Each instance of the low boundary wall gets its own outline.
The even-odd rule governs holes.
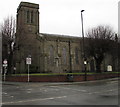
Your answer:
[[[77,82],[84,81],[85,79],[85,74],[81,74],[79,75],[72,75],[72,77],[67,75],[34,75],[36,76],[30,75],[29,78],[30,82],[69,82],[67,81]],[[111,73],[113,74],[90,74],[86,76],[86,80],[88,81],[93,80],[105,79],[109,78],[120,77],[120,74],[116,73]],[[25,76],[6,76],[6,81],[17,82],[26,82],[28,81],[28,77],[27,75]]]

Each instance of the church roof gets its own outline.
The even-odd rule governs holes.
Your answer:
[[[64,35],[59,34],[55,34],[43,33],[38,34],[41,35],[48,37],[47,36],[55,37],[68,38],[77,38],[77,39],[81,37],[76,36]]]
[[[81,37],[73,36],[66,35],[54,34],[45,33],[41,33],[40,32],[39,37],[41,37],[47,40],[58,40],[58,39],[62,41],[67,41],[71,40],[72,41],[77,41],[75,42],[80,41]]]

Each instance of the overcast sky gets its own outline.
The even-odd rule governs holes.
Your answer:
[[[84,29],[86,33],[89,28],[95,27],[98,25],[110,25],[114,30],[116,33],[118,30],[118,1],[120,0],[27,0],[24,2],[30,2],[39,4],[40,10],[39,8],[40,16],[40,33],[44,33],[61,34],[75,36],[81,36],[81,14],[80,12],[83,8],[85,11],[83,12],[84,24]],[[22,0],[1,0],[0,7],[0,23],[3,22],[3,19],[8,16],[12,15],[12,16],[16,17],[16,12],[17,8],[21,1]]]

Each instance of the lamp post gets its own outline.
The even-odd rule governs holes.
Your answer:
[[[83,57],[84,63],[83,61],[84,66],[85,78],[85,82],[87,79],[86,67],[87,63],[85,53],[84,40],[84,34],[83,21],[83,14],[82,13],[86,10],[81,10],[81,19],[82,29],[82,33],[83,45],[82,43],[83,47]]]
[[[115,38],[116,46],[116,54],[117,52],[116,59],[116,69],[118,73],[118,67],[119,63],[117,62],[119,62],[118,58],[119,60],[118,55],[118,36],[119,35],[115,34]]]

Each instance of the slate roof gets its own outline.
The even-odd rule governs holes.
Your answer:
[[[47,40],[57,40],[58,39],[62,41],[70,41],[68,40],[75,41],[76,42],[81,40],[81,37],[75,36],[63,35],[57,34],[53,34],[43,33],[39,33],[39,37],[41,37]]]
[[[48,36],[55,37],[68,38],[77,38],[77,39],[81,37],[75,36],[66,35],[54,34],[45,33],[41,33],[39,34],[47,37]]]

